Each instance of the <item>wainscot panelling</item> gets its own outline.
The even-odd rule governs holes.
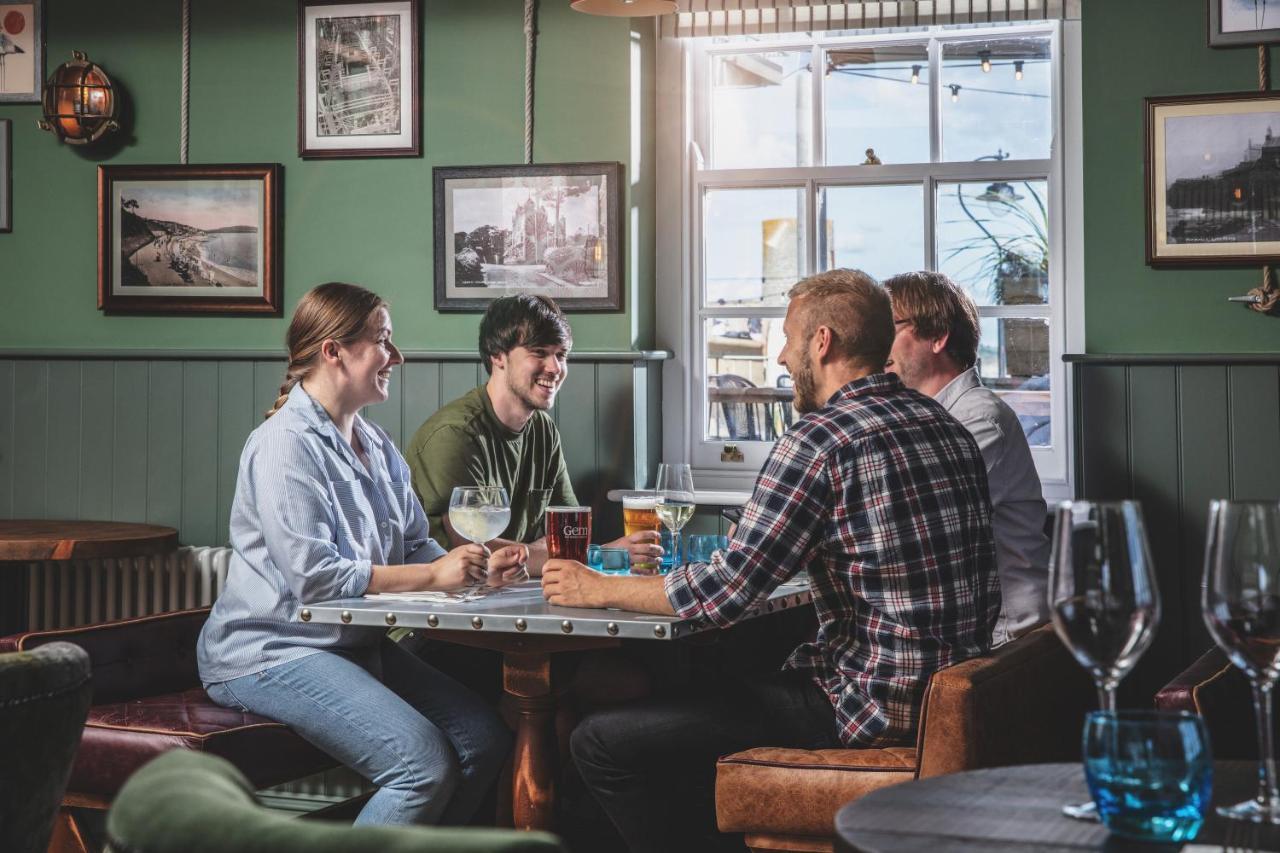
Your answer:
[[[284,361],[268,352],[117,352],[105,353],[0,352],[0,518],[110,519],[164,524],[178,528],[183,544],[208,545],[226,542],[239,458],[245,439],[278,397]],[[596,509],[597,538],[611,538],[621,533],[620,508],[606,499],[607,489],[646,486],[659,455],[656,428],[661,352],[575,353],[553,413],[559,427],[578,499]],[[487,379],[478,359],[470,353],[409,353],[393,380],[388,401],[365,412],[401,446],[434,411]]]
[[[1208,504],[1214,498],[1280,499],[1280,460],[1273,450],[1280,435],[1280,355],[1068,355],[1075,376],[1076,490],[1080,497],[1097,500],[1131,498],[1141,501],[1162,598],[1163,619],[1155,642],[1121,690],[1129,702],[1148,703],[1151,695],[1211,645],[1200,614],[1200,588],[1203,565]]]

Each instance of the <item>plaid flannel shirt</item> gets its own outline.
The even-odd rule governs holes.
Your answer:
[[[880,745],[913,741],[925,686],[936,669],[988,652],[1001,601],[990,522],[990,508],[984,461],[972,436],[935,401],[903,386],[896,375],[879,373],[844,385],[821,410],[803,416],[776,444],[758,479],[727,552],[709,564],[693,564],[674,571],[665,579],[666,594],[679,615],[726,626],[800,570],[807,569],[819,624],[816,640],[798,646],[784,666],[808,672],[833,702],[840,739],[847,745]]]

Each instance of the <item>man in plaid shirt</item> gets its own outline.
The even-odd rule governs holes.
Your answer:
[[[707,564],[689,564],[663,577],[607,577],[572,561],[550,560],[544,569],[543,591],[550,604],[624,609],[702,618],[725,627],[797,572],[807,568],[819,626],[815,640],[796,648],[781,673],[745,677],[594,714],[583,720],[571,739],[572,754],[583,778],[633,851],[707,850],[716,844],[712,795],[715,759],[720,755],[755,746],[818,748],[913,743],[923,692],[933,671],[988,651],[1001,604],[984,461],[971,434],[940,405],[883,371],[895,335],[889,296],[871,277],[858,271],[835,270],[804,280],[792,288],[779,363],[792,373],[796,409],[804,416],[775,444],[726,553]]]

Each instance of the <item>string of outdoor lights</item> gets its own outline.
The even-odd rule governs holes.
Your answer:
[[[900,83],[919,84],[924,63],[899,66],[879,65],[878,71],[910,71],[909,80],[874,72],[830,65],[827,72]],[[1024,77],[1024,67],[1029,62],[1045,62],[1049,60],[1015,60],[1004,63],[993,63],[988,52],[981,52],[979,56],[980,62],[949,65],[950,69],[981,67],[984,73],[989,73],[997,65],[1013,65],[1015,80],[1021,81]],[[977,93],[994,94],[1039,99],[1048,99],[1049,95],[1041,93],[1025,92],[962,86],[962,84],[942,84],[950,90],[952,102],[958,102],[961,90]]]

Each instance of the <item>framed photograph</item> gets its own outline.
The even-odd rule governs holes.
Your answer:
[[[109,314],[244,314],[281,315],[280,165],[276,164],[98,166],[98,307]]]
[[[417,0],[336,2],[324,0],[300,0],[298,32],[299,69],[298,86],[298,149],[302,158],[337,158],[419,156],[421,152]]]
[[[1276,0],[1206,0],[1208,4],[1209,20],[1208,31],[1210,47],[1254,46],[1259,44],[1280,42],[1280,2]]]
[[[1154,266],[1257,266],[1280,262],[1280,130],[1280,93],[1245,92],[1241,93],[1146,98],[1146,156],[1147,224],[1146,247],[1147,263]]]
[[[0,0],[0,103],[39,103],[42,98],[44,78],[44,0],[32,0],[28,2],[11,2]]]
[[[617,162],[434,168],[434,208],[435,309],[443,312],[483,311],[492,299],[513,293],[528,292],[551,296],[567,311],[620,311],[623,307],[622,268],[622,164]]]
[[[10,233],[12,229],[12,147],[11,138],[12,122],[8,119],[1,119],[0,124],[0,233]]]

